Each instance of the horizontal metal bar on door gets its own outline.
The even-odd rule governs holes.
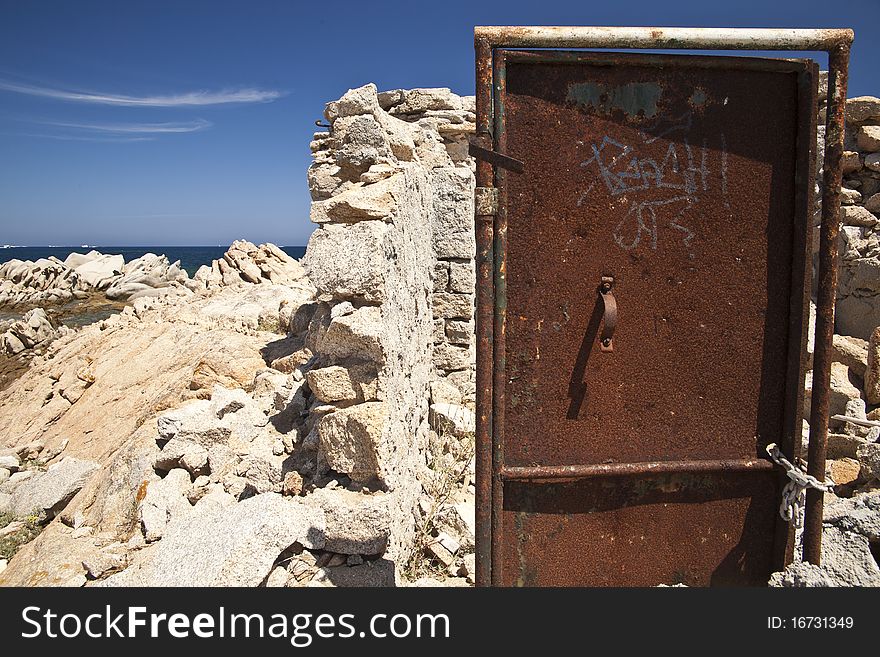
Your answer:
[[[632,463],[612,463],[604,464],[537,466],[516,467],[506,466],[501,468],[500,475],[503,480],[571,479],[575,478],[624,476],[635,475],[692,474],[726,472],[771,472],[774,468],[773,462],[762,459],[726,459],[720,460],[669,461]]]
[[[555,48],[560,47],[642,49],[785,50],[827,50],[852,43],[855,34],[850,29],[779,29],[711,28],[610,27],[540,26],[529,27],[509,26],[480,26],[475,28],[475,39],[487,41],[490,46]]]

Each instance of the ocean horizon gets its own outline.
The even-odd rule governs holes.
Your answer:
[[[63,261],[72,253],[86,253],[92,250],[111,255],[122,255],[126,263],[149,253],[166,256],[170,262],[180,261],[180,265],[191,278],[201,265],[210,265],[213,260],[220,259],[229,247],[229,245],[202,245],[198,246],[186,245],[131,245],[127,246],[113,245],[94,245],[84,244],[64,246],[58,245],[36,246],[0,245],[0,264],[13,259],[34,261],[38,259],[53,256]],[[283,251],[292,257],[299,259],[305,254],[306,246],[279,246]]]

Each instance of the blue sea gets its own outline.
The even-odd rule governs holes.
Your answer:
[[[0,264],[13,259],[32,261],[53,256],[63,261],[71,252],[86,253],[94,249],[103,254],[122,255],[126,263],[147,253],[165,254],[170,262],[180,261],[183,268],[191,278],[201,265],[210,265],[213,260],[221,258],[229,246],[96,246],[88,245],[86,246],[46,246],[34,247],[28,246],[4,247],[0,246]],[[298,259],[304,255],[306,246],[281,246],[282,250],[291,256]]]

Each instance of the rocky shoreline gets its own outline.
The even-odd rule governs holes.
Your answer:
[[[386,558],[389,542],[389,497],[381,484],[361,481],[321,466],[315,424],[321,415],[308,412],[334,391],[335,382],[311,374],[318,361],[305,345],[318,300],[301,264],[276,247],[236,241],[224,257],[173,292],[137,295],[116,314],[77,329],[64,326],[42,308],[33,308],[7,327],[0,338],[6,361],[20,362],[17,380],[3,382],[0,467],[0,585],[130,585],[147,586],[187,585],[305,586],[402,585],[402,566]],[[472,531],[469,538],[447,539],[471,545],[470,569],[461,572],[473,578]]]

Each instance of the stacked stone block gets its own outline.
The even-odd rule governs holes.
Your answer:
[[[307,174],[312,195],[311,220],[319,226],[310,238],[304,264],[319,301],[305,343],[316,359],[306,378],[313,395],[307,441],[317,444],[319,470],[349,478],[355,488],[384,491],[390,502],[391,532],[387,556],[401,564],[412,546],[417,506],[427,465],[431,381],[449,377],[466,393],[473,379],[474,291],[473,170],[466,153],[466,133],[473,131],[473,107],[446,89],[378,92],[372,83],[349,92],[325,109],[330,131],[317,133],[311,145],[314,161]]]

